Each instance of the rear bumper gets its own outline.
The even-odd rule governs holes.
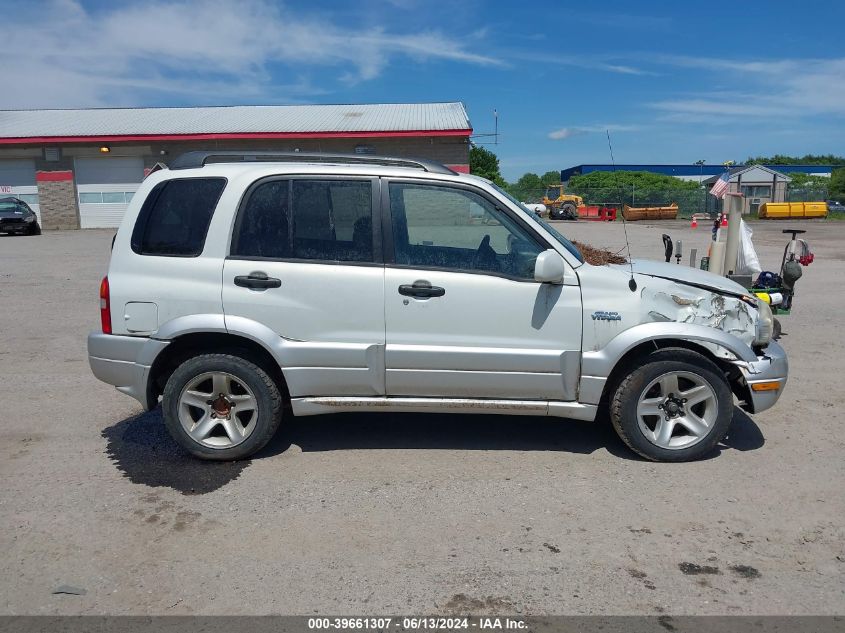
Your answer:
[[[93,373],[99,380],[115,386],[118,390],[131,396],[140,402],[145,410],[149,410],[155,403],[149,401],[147,385],[150,369],[155,359],[168,342],[141,337],[110,335],[99,332],[91,332],[88,337],[88,348],[89,364]]]
[[[745,363],[740,361],[736,363],[740,369],[747,384],[748,397],[747,401],[748,407],[754,414],[773,407],[783,392],[788,379],[788,360],[785,350],[776,342],[772,340],[757,361]],[[759,388],[766,386],[766,390],[755,390],[755,385]]]

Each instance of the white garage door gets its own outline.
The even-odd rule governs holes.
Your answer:
[[[75,163],[75,175],[79,200],[80,222],[81,228],[113,228],[119,226],[129,202],[143,179],[143,159],[139,157],[98,157],[96,158],[76,158]]]
[[[38,199],[34,159],[2,159],[0,163],[0,197],[11,196],[19,198],[28,204],[38,216],[40,223],[40,210]]]

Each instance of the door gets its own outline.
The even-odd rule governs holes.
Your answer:
[[[265,326],[282,338],[283,370],[292,396],[384,395],[384,269],[378,223],[373,221],[378,181],[367,178],[271,178],[254,183],[243,198],[234,227],[230,253],[223,267],[223,304],[228,329],[234,327],[234,317],[242,317]]]
[[[143,161],[142,157],[115,157],[78,158],[75,161],[75,175],[79,198],[80,228],[111,228],[119,226],[128,205],[144,178]]]
[[[580,288],[576,285],[556,285],[534,282],[533,272],[536,255],[550,247],[541,237],[493,198],[474,188],[435,185],[404,181],[390,181],[383,195],[384,207],[389,208],[385,225],[387,267],[385,273],[386,363],[386,392],[393,396],[431,396],[463,398],[574,400],[580,367],[581,323]]]
[[[35,212],[39,222],[41,221],[36,176],[35,164],[33,159],[5,159],[0,161],[0,197],[12,196],[20,199],[29,205],[31,209]]]

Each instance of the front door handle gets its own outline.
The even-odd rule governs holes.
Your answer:
[[[254,289],[262,289],[277,288],[281,286],[281,279],[269,277],[264,273],[254,272],[247,276],[235,276],[234,281],[236,286]]]
[[[439,297],[445,295],[445,289],[441,287],[431,285],[430,283],[418,281],[411,285],[400,285],[398,289],[399,294],[407,296],[411,296],[421,298]]]

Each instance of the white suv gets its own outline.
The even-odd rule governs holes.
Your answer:
[[[593,420],[605,413],[627,445],[650,460],[685,461],[707,454],[726,435],[733,415],[733,394],[752,413],[774,405],[786,383],[788,361],[782,348],[772,340],[772,315],[767,306],[727,279],[681,266],[641,261],[628,265],[591,266],[565,237],[490,182],[426,161],[377,157],[192,151],[146,179],[134,197],[114,241],[110,267],[100,289],[102,328],[87,339],[93,374],[152,409],[161,400],[165,423],[177,442],[196,457],[224,460],[243,458],[265,446],[288,412],[299,416],[352,411],[391,411],[530,415]]]

